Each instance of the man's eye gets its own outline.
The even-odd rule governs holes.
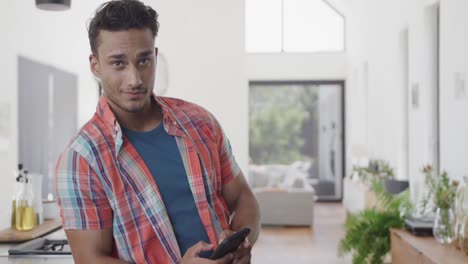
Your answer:
[[[145,65],[149,64],[150,60],[147,58],[143,58],[145,59],[140,60],[140,65]]]
[[[112,63],[112,65],[118,67],[120,67],[124,64],[120,61],[116,61]]]

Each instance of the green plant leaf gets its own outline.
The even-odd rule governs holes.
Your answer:
[[[383,262],[383,259],[390,250],[390,228],[404,228],[404,219],[399,212],[402,207],[411,207],[409,191],[407,190],[395,196],[385,191],[382,178],[373,177],[370,181],[371,186],[375,193],[380,206],[379,209],[375,208],[368,209],[348,215],[344,225],[345,229],[345,234],[339,244],[338,252],[340,256],[350,253],[353,253],[353,263],[374,263],[378,264]],[[386,167],[387,172],[393,171],[390,167]]]

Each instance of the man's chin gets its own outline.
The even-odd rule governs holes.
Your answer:
[[[132,113],[138,113],[143,111],[144,107],[144,105],[134,105],[132,106],[128,106],[123,109],[126,111]]]
[[[118,103],[116,103],[114,102],[115,105],[122,110],[129,113],[137,113],[143,111],[145,107],[145,103],[140,101],[141,102],[133,101],[122,101]]]

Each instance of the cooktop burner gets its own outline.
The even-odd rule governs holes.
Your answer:
[[[9,250],[9,255],[71,255],[71,250],[68,244],[68,240],[52,240],[44,238],[40,238],[29,241],[23,244],[18,245],[14,247]]]

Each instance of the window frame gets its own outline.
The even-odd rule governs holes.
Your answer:
[[[341,79],[334,79],[298,80],[261,80],[249,79],[248,82],[248,90],[251,86],[258,85],[264,86],[287,85],[318,85],[316,86],[325,85],[335,85],[339,86],[342,92],[341,104],[342,108],[341,110],[342,120],[341,127],[342,125],[342,139],[341,137],[342,159],[341,165],[342,167],[342,175],[340,181],[340,186],[339,191],[341,192],[334,197],[329,197],[319,200],[336,201],[342,201],[344,192],[344,179],[346,175],[346,155],[347,151],[346,146],[346,94],[346,81]],[[248,105],[250,105],[251,96],[248,96]],[[247,143],[250,144],[250,141]]]

